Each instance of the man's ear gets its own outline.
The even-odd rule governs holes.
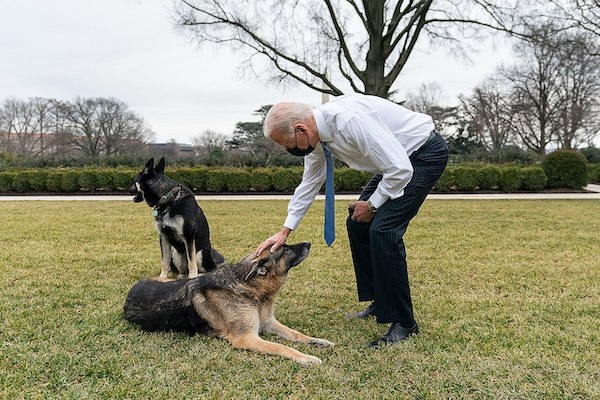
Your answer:
[[[161,157],[155,169],[155,172],[158,174],[164,174],[165,166],[165,161],[164,157]]]

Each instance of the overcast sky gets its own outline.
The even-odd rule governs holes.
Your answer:
[[[299,87],[284,89],[241,77],[236,56],[226,49],[198,48],[175,30],[172,23],[171,0],[0,0],[0,58],[0,101],[10,98],[44,97],[70,101],[76,97],[114,97],[127,103],[130,109],[142,116],[156,134],[156,142],[164,142],[173,138],[180,142],[190,142],[192,137],[207,129],[230,135],[236,122],[257,120],[251,113],[262,105],[285,100],[295,100],[317,105],[321,100],[321,94]],[[493,71],[497,65],[510,56],[509,45],[503,44],[497,47],[486,41],[480,53],[472,55],[472,65],[453,58],[439,50],[434,53],[414,53],[395,86],[401,97],[423,83],[439,82],[450,105],[459,93],[469,94],[472,88]]]

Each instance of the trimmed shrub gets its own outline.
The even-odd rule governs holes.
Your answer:
[[[521,185],[522,189],[529,191],[538,191],[543,190],[546,186],[547,182],[547,178],[542,167],[526,167],[522,169],[522,180]]]
[[[206,191],[206,184],[207,178],[210,173],[211,169],[203,167],[204,168],[197,168],[193,170],[191,178],[191,184],[195,189],[197,191]]]
[[[115,188],[113,181],[113,174],[114,174],[112,170],[98,170],[96,173],[96,179],[97,189],[108,190],[114,190]]]
[[[451,190],[452,186],[454,186],[454,167],[446,167],[442,174],[434,186],[434,190],[440,192],[447,192]]]
[[[31,173],[27,172],[17,172],[14,176],[12,181],[12,185],[13,189],[20,193],[22,193],[30,191],[31,187],[30,188],[29,180]]]
[[[344,190],[361,190],[371,178],[372,174],[354,170],[350,168],[340,168],[335,170],[335,178],[337,178],[338,182],[339,189]]]
[[[39,192],[46,191],[47,189],[47,185],[48,171],[33,171],[29,176],[29,184],[32,190]]]
[[[177,168],[170,171],[166,171],[166,175],[180,184],[192,190],[196,189],[195,188],[195,169],[189,168]]]
[[[211,169],[210,173],[207,175],[206,182],[206,190],[212,192],[220,192],[224,190],[227,186],[227,172],[223,170],[217,169]]]
[[[63,176],[63,172],[55,171],[53,172],[49,172],[46,181],[46,188],[50,191],[55,192],[59,192],[62,190],[61,188]]]
[[[74,171],[68,171],[63,174],[61,183],[60,187],[63,191],[68,192],[75,192],[80,189],[79,180],[79,174]]]
[[[522,169],[518,167],[512,166],[501,168],[501,175],[500,179],[498,183],[499,189],[506,192],[512,192],[519,189],[521,187],[522,179]]]
[[[485,165],[480,170],[480,179],[479,186],[481,190],[489,190],[494,188],[498,186],[501,176],[501,171],[499,167],[494,165]]]
[[[225,171],[226,175],[226,187],[228,191],[235,192],[248,192],[251,186],[250,179],[250,174],[247,170],[239,169],[229,169]]]
[[[591,179],[593,182],[600,183],[600,164],[596,164],[592,169],[591,174]]]
[[[267,168],[255,168],[250,173],[250,190],[261,192],[265,192],[271,190],[272,186],[272,170]]]
[[[12,182],[15,174],[12,172],[0,172],[0,191],[3,192],[7,192],[12,190]]]
[[[80,188],[87,191],[92,191],[96,189],[97,185],[97,179],[96,172],[92,170],[83,170],[79,172],[77,182]]]
[[[480,171],[477,167],[465,166],[460,166],[455,168],[454,173],[454,181],[457,189],[461,191],[474,191],[479,185],[481,179],[481,175]]]
[[[273,172],[273,186],[276,191],[286,192],[290,192],[294,190],[302,180],[303,169],[299,168],[276,168]]]
[[[127,191],[132,184],[134,180],[138,173],[134,171],[123,170],[119,170],[114,172],[113,177],[113,184],[115,188],[119,190],[123,190]]]
[[[579,189],[585,186],[589,181],[588,162],[586,158],[579,152],[574,151],[558,150],[546,156],[543,162],[543,168],[548,180],[548,187],[554,188],[563,187]]]

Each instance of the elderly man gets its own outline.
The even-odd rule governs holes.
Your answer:
[[[378,323],[392,324],[387,333],[368,345],[373,348],[397,343],[418,332],[418,326],[414,317],[409,285],[405,248],[403,238],[409,223],[444,170],[448,157],[447,144],[436,131],[431,116],[411,111],[393,102],[374,96],[358,94],[351,94],[339,97],[314,109],[302,103],[288,102],[274,104],[265,118],[264,133],[292,154],[305,157],[303,177],[288,206],[288,215],[280,231],[267,239],[257,248],[258,252],[270,247],[273,252],[285,242],[292,231],[296,230],[320,189],[326,177],[326,159],[330,153],[353,169],[370,172],[374,174],[360,195],[359,200],[349,205],[350,215],[346,221],[357,284],[359,301],[370,301],[369,307],[353,316],[360,318],[375,316]]]

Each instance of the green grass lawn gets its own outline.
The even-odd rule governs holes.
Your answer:
[[[396,399],[400,398],[535,399],[600,398],[600,201],[459,201],[433,200],[426,202],[406,235],[413,300],[421,333],[398,346],[372,351],[365,344],[385,332],[387,327],[368,321],[347,320],[344,316],[365,306],[357,302],[353,271],[345,229],[346,201],[337,201],[337,241],[328,249],[322,239],[322,203],[318,201],[288,242],[313,241],[310,257],[292,272],[277,301],[277,316],[282,322],[305,333],[336,342],[334,349],[323,349],[297,343],[291,346],[323,359],[322,365],[306,369],[287,359],[235,350],[222,340],[171,333],[148,334],[122,320],[122,306],[128,290],[137,280],[160,274],[159,246],[149,207],[128,202],[1,202],[2,228],[0,232],[0,398],[113,399],[275,399]],[[285,217],[286,201],[205,201],[201,203],[211,226],[213,243],[229,261],[238,261],[279,228]]]

